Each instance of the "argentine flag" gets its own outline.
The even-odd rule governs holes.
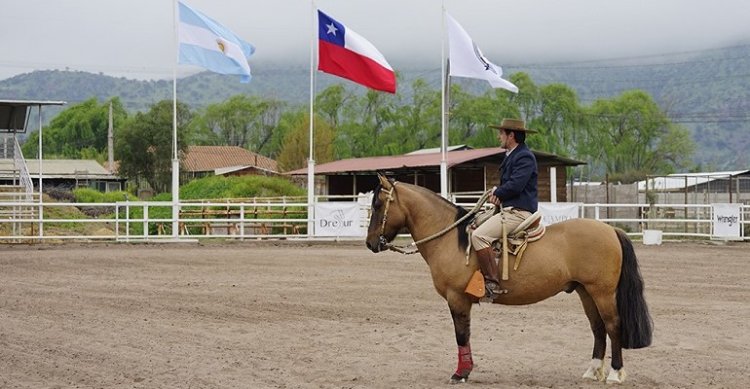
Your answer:
[[[254,47],[241,39],[228,29],[210,18],[179,1],[179,23],[178,27],[179,59],[179,64],[193,64],[221,74],[236,74],[241,76],[241,82],[246,83],[251,80],[251,71],[247,60],[255,51]]]

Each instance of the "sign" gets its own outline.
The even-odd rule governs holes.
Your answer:
[[[358,204],[353,202],[330,202],[326,203],[316,203],[315,208],[315,227],[314,232],[316,236],[322,236],[335,237],[344,236],[363,237],[365,232],[361,225],[361,221],[360,208]]]
[[[713,221],[712,219],[713,231],[712,236],[716,238],[740,238],[740,226],[741,204],[726,204],[712,204],[712,209]]]
[[[546,226],[567,220],[579,218],[580,212],[580,203],[558,203],[540,202],[538,205],[538,209],[542,214],[542,224]]]

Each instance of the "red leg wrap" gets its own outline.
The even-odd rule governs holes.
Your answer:
[[[470,345],[465,346],[458,346],[458,365],[455,374],[461,377],[467,377],[473,368],[473,362],[472,358]]]

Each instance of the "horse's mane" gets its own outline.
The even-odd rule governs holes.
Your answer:
[[[429,197],[431,196],[439,201],[441,201],[455,209],[456,213],[454,221],[459,219],[468,213],[467,210],[451,202],[434,192],[426,188],[417,185],[407,184],[411,188]],[[463,250],[465,250],[468,244],[468,235],[466,230],[471,218],[468,218],[456,227],[458,231],[458,241],[459,247]],[[378,197],[377,195],[382,187],[379,181],[374,191],[373,202],[373,207]]]

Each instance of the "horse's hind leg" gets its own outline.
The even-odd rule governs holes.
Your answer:
[[[612,358],[610,371],[606,379],[607,383],[622,383],[625,378],[625,372],[623,368],[622,347],[620,329],[620,320],[617,309],[615,292],[613,291],[598,293],[587,290],[591,295],[596,305],[610,340]]]
[[[450,383],[465,383],[468,379],[468,377],[473,368],[473,362],[470,344],[470,322],[471,302],[467,300],[465,296],[449,296],[447,298],[454,325],[456,340],[458,348],[458,364],[455,372],[450,379]]]
[[[604,363],[604,359],[606,348],[606,333],[605,326],[594,301],[584,287],[580,285],[575,289],[581,300],[584,310],[589,321],[594,338],[594,343],[591,364],[583,376],[583,378],[599,381],[605,380]]]

